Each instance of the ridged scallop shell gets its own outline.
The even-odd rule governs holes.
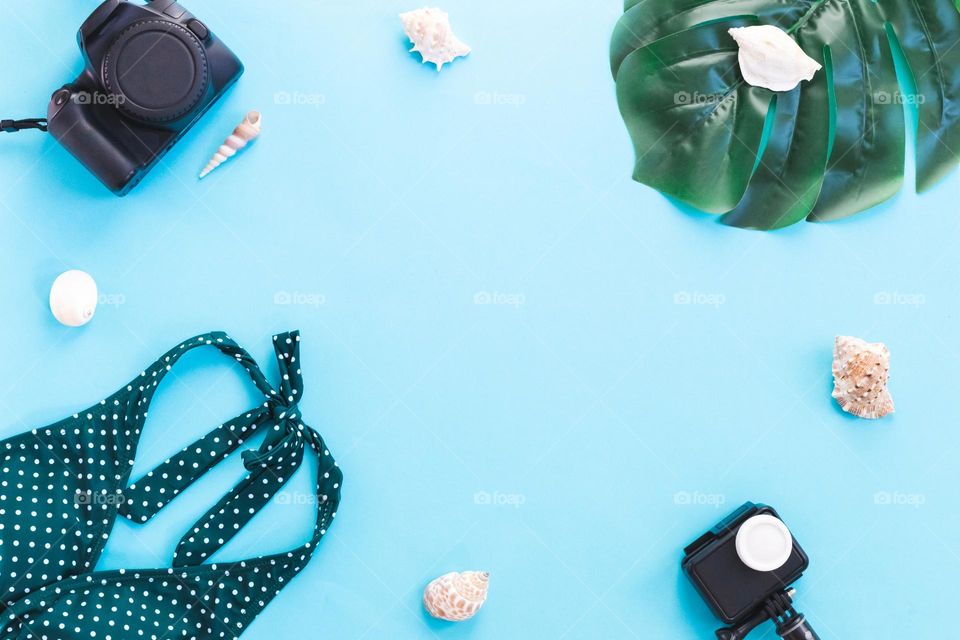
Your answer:
[[[777,27],[769,25],[733,28],[728,31],[739,45],[738,59],[742,75],[749,84],[779,92],[792,90],[803,80],[810,81],[822,66],[806,54],[792,37]]]
[[[241,150],[260,135],[262,118],[260,113],[256,111],[251,111],[219,148],[199,176],[202,179]]]
[[[426,609],[433,617],[444,620],[457,622],[472,618],[479,610],[487,599],[489,580],[489,572],[466,571],[464,572],[451,572],[437,578],[428,584],[424,591],[423,602]]]
[[[400,18],[407,36],[413,44],[411,51],[420,52],[423,63],[431,62],[435,64],[439,73],[443,65],[451,62],[458,57],[465,56],[471,52],[471,48],[457,38],[451,27],[448,13],[437,8],[426,8],[401,13]]]
[[[862,418],[876,419],[894,412],[894,403],[887,387],[889,375],[889,352],[886,346],[881,343],[869,343],[859,338],[847,336],[838,336],[835,343],[833,373],[835,386],[832,394],[844,411]]]

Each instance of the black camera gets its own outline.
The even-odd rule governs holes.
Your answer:
[[[209,108],[243,73],[243,64],[204,24],[174,0],[147,0],[146,5],[120,0],[108,0],[100,5],[80,27],[77,39],[85,60],[85,68],[77,79],[54,93],[48,109],[48,130],[62,145],[116,194],[122,196],[129,192],[160,159],[204,114]]]
[[[808,557],[772,507],[747,502],[685,549],[681,567],[715,615],[729,626],[715,632],[719,640],[742,640],[756,627],[768,620],[773,621],[778,635],[785,640],[819,640],[803,615],[794,610],[792,600],[796,592],[788,586],[800,578],[809,565]]]

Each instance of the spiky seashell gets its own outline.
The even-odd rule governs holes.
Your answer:
[[[201,180],[214,170],[229,159],[260,135],[262,115],[256,111],[250,111],[243,120],[221,146],[200,174]]]
[[[889,352],[886,346],[881,343],[868,343],[859,338],[847,336],[838,336],[835,342],[833,372],[835,387],[832,395],[844,410],[861,418],[874,419],[882,417],[894,411],[894,404],[887,387],[889,375]]]
[[[777,27],[769,25],[731,28],[729,32],[739,45],[739,65],[743,76],[747,83],[779,92],[792,90],[803,80],[810,81],[823,66],[806,54],[792,37]]]
[[[489,572],[466,571],[464,572],[451,572],[437,578],[428,584],[424,591],[423,602],[426,609],[433,617],[444,620],[457,622],[472,618],[479,610],[487,599],[489,580]]]
[[[439,73],[443,65],[451,62],[458,57],[465,56],[471,52],[471,48],[457,38],[451,27],[448,13],[437,8],[426,8],[401,13],[400,18],[407,36],[414,45],[411,50],[421,54],[423,63],[431,62],[435,64]]]
[[[57,321],[66,326],[77,327],[84,325],[92,319],[95,313],[98,302],[98,289],[95,281],[88,273],[77,270],[69,270],[57,277],[51,288],[49,302],[51,310]]]

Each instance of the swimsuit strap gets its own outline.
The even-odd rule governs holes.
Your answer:
[[[137,406],[143,409],[139,412],[141,423],[145,420],[149,405],[160,383],[178,361],[188,352],[206,346],[212,346],[234,359],[247,371],[257,388],[268,397],[276,394],[252,356],[224,332],[210,332],[190,339],[171,349],[140,374],[139,378],[127,386],[127,391],[133,394],[130,400],[135,401]]]
[[[143,419],[159,382],[185,352],[200,346],[214,346],[237,360],[247,371],[265,398],[264,404],[216,428],[159,465],[127,488],[119,512],[134,522],[146,522],[184,490],[236,450],[262,426],[272,425],[260,448],[242,452],[243,463],[249,474],[203,516],[199,519],[178,544],[173,565],[179,567],[200,564],[227,543],[257,513],[267,504],[299,467],[302,461],[305,443],[315,449],[319,448],[319,436],[301,422],[297,402],[302,395],[303,383],[299,362],[299,332],[290,332],[274,336],[274,345],[280,373],[279,393],[270,385],[252,357],[223,333],[214,333],[198,336],[170,351],[142,375],[151,383],[136,390],[136,402],[141,406]]]

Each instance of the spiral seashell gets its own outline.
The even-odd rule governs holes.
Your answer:
[[[400,18],[407,36],[413,44],[411,51],[420,52],[423,63],[431,62],[435,64],[439,73],[443,65],[451,62],[458,57],[465,56],[471,52],[471,48],[458,39],[454,33],[450,24],[448,13],[437,8],[426,8],[401,13]]]
[[[257,111],[250,111],[243,120],[221,146],[200,174],[200,178],[202,179],[245,147],[260,135],[262,115]]]
[[[878,419],[894,411],[894,403],[887,387],[889,376],[889,352],[886,346],[881,343],[868,343],[861,339],[848,336],[837,336],[835,344],[833,370],[835,387],[832,395],[846,412],[867,419]]]
[[[784,31],[772,25],[731,28],[729,32],[739,45],[738,59],[741,72],[747,83],[779,92],[792,90],[803,80],[810,81],[822,66],[804,52],[794,39]]]
[[[470,619],[477,613],[487,599],[489,580],[489,572],[467,571],[465,572],[451,572],[437,578],[428,584],[424,591],[423,602],[426,609],[433,617],[444,620],[457,622]]]
[[[75,327],[83,326],[91,320],[95,313],[98,301],[98,291],[96,283],[90,275],[82,271],[76,270],[69,270],[57,277],[51,288],[49,302],[51,310],[57,321],[66,326]]]

